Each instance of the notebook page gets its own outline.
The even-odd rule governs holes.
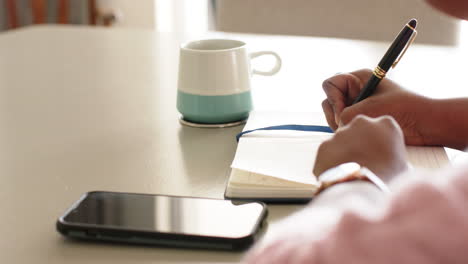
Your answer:
[[[309,184],[316,184],[317,181],[312,172],[317,150],[321,142],[331,137],[333,135],[315,135],[314,137],[300,138],[290,138],[248,137],[242,138],[239,142],[234,160],[231,166],[233,168],[260,174],[272,176],[284,180]]]
[[[251,188],[256,189],[266,188],[267,189],[279,189],[292,188],[297,189],[304,188],[309,190],[316,185],[313,185],[304,183],[300,183],[282,179],[270,176],[243,170],[239,169],[232,169],[229,181],[229,184],[231,187],[236,186],[245,189]]]

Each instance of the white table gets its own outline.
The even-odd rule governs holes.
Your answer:
[[[65,239],[55,231],[55,221],[82,193],[92,190],[102,190],[222,198],[231,162],[236,148],[234,137],[243,127],[220,129],[200,129],[180,126],[175,105],[177,79],[178,45],[184,39],[168,33],[157,34],[147,31],[112,30],[96,28],[60,26],[38,26],[0,34],[0,235],[0,255],[3,263],[165,263],[236,262],[242,257],[240,253],[218,252],[73,242]],[[254,101],[257,109],[298,111],[309,110],[321,111],[319,102],[323,99],[321,81],[335,72],[374,66],[389,44],[334,39],[207,33],[211,36],[232,37],[245,40],[251,45],[252,50],[269,49],[277,51],[283,58],[283,70],[274,77],[253,77]],[[426,94],[433,96],[454,96],[463,92],[446,88],[443,95],[433,88],[445,84],[446,80],[436,74],[429,59],[421,60],[429,52],[435,56],[439,65],[454,60],[463,53],[457,48],[420,46],[410,50],[393,75],[410,85],[425,87]],[[298,209],[300,205],[270,205],[269,223],[274,222]],[[413,77],[422,73],[431,76],[432,80]],[[455,68],[456,73],[463,70]]]

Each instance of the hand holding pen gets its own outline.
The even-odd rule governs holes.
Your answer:
[[[402,57],[411,43],[414,39],[417,33],[416,29],[417,23],[417,19],[411,19],[403,28],[397,36],[381,60],[376,68],[374,69],[373,74],[359,94],[352,103],[355,104],[363,100],[372,94],[381,80],[384,78],[390,67],[395,67]]]
[[[422,109],[428,109],[421,106],[429,103],[427,98],[421,96],[403,89],[400,85],[387,78],[377,78],[377,70],[372,71],[368,70],[359,70],[353,72],[336,75],[328,79],[323,82],[323,88],[327,97],[322,103],[322,107],[329,125],[335,131],[340,123],[345,124],[349,123],[354,117],[360,114],[372,117],[376,117],[384,115],[390,115],[394,117],[400,125],[405,135],[405,139],[408,144],[421,145],[423,141],[422,135],[419,130],[418,123],[421,116],[425,116],[425,113],[420,113]],[[393,58],[390,63],[381,64],[385,59],[381,59],[380,67],[387,70],[400,59],[406,47],[411,43],[413,36],[408,38],[405,45],[398,46],[401,52],[395,52],[394,45],[392,44],[384,57],[391,53]],[[353,105],[353,103],[369,82],[373,83],[377,89],[374,94],[367,99]]]

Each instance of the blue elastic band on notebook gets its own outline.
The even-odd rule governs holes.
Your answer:
[[[332,133],[334,132],[331,128],[327,126],[307,125],[297,125],[292,124],[288,125],[280,125],[261,128],[250,130],[244,131],[236,135],[236,136],[237,143],[241,137],[246,134],[256,131],[261,130],[293,130],[300,131],[317,132],[321,132]]]

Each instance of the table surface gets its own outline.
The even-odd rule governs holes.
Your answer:
[[[175,105],[177,81],[178,46],[189,38],[175,34],[133,30],[61,26],[37,26],[0,34],[0,207],[2,211],[0,219],[0,253],[5,263],[192,263],[237,262],[243,254],[237,253],[74,242],[65,239],[55,231],[55,221],[82,193],[92,190],[100,190],[222,198],[230,167],[236,148],[235,135],[243,128],[205,129],[186,127],[179,124]],[[387,48],[388,43],[322,38],[234,34],[210,32],[196,37],[227,37],[245,40],[251,50],[275,50],[283,59],[283,68],[276,76],[252,78],[255,109],[260,110],[301,111],[321,111],[320,103],[324,98],[321,88],[321,81],[335,73],[374,66]],[[463,95],[463,89],[456,89],[463,73],[461,63],[465,51],[458,47],[447,47],[414,45],[391,76],[404,85],[432,97],[450,97]],[[271,205],[268,220],[271,224],[299,209],[302,205]],[[259,67],[268,67],[269,59],[262,59],[253,63]],[[448,80],[443,76],[450,71],[455,78]],[[460,61],[460,67],[454,66],[453,61]]]

